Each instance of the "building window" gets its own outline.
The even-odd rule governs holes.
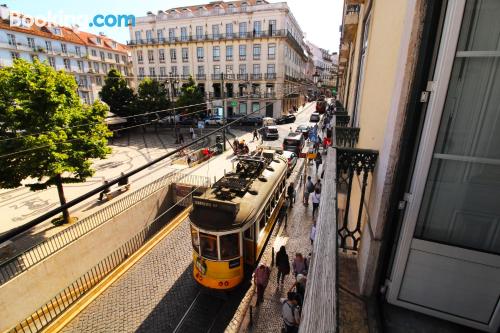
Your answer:
[[[188,48],[183,48],[181,49],[182,61],[184,62],[188,62]]]
[[[35,42],[34,38],[28,37],[27,36],[28,47],[32,48],[33,50],[35,47]]]
[[[245,74],[247,73],[246,68],[246,64],[240,64],[239,67],[239,74]]]
[[[171,62],[176,62],[176,49],[170,49],[170,58]]]
[[[16,39],[15,35],[11,34],[7,34],[8,38],[8,44],[14,46],[16,46]]]
[[[204,66],[200,65],[202,66],[198,66],[197,70],[197,74],[200,75],[204,75]]]
[[[120,63],[120,55],[119,54],[115,54],[115,61],[116,63]]]
[[[137,50],[137,60],[139,64],[142,64],[143,62],[143,54],[142,50]],[[101,59],[102,61],[102,56]]]
[[[94,49],[91,50],[91,54],[93,57],[97,57],[97,51]],[[75,49],[76,51],[76,48]]]
[[[136,41],[140,41],[141,39],[141,31],[135,31],[135,37]]]
[[[97,73],[99,73],[99,63],[95,62],[93,63],[94,71]]]
[[[267,67],[267,73],[270,74],[275,74],[275,64],[268,64]]]
[[[204,59],[204,48],[202,47],[197,47],[197,57],[198,61],[203,61]]]
[[[158,31],[157,29],[157,38],[159,42],[163,42],[164,38],[164,31],[163,29],[159,29]]]
[[[248,7],[248,4],[245,2],[244,1],[241,5],[241,10],[242,12],[246,12]]]
[[[240,101],[239,108],[239,114],[244,115],[248,114],[247,113],[247,104],[245,102],[241,103]]]
[[[71,70],[70,60],[68,59],[63,59],[65,69],[68,71],[72,71]]]
[[[219,26],[218,24],[214,24],[213,26],[212,24],[212,31],[213,39],[219,39],[220,34],[219,30]]]
[[[173,28],[169,28],[169,40],[170,42],[174,42],[175,40],[175,29]]]
[[[166,67],[160,67],[160,77],[161,79],[166,77],[167,76],[166,71]]]
[[[45,41],[46,47],[47,52],[52,52],[52,45],[50,41]]]
[[[127,59],[125,55],[124,55],[122,55],[121,57],[122,59],[122,61],[125,65],[127,61]]]
[[[113,57],[112,53],[108,52],[107,55],[108,59],[113,59]]]
[[[233,24],[231,23],[227,23],[226,26],[226,38],[232,38],[233,36]]]
[[[226,65],[226,74],[233,74],[233,65]]]
[[[102,86],[102,77],[100,76],[96,76],[96,85],[98,86]]]
[[[177,66],[172,66],[171,68],[171,72],[173,76],[176,76],[177,74]]]
[[[239,45],[239,60],[246,60],[246,45]]]
[[[228,61],[232,61],[233,59],[233,46],[231,45],[227,45],[226,48],[226,60]]]
[[[84,65],[83,61],[77,61],[78,68],[79,72],[83,72],[84,70]]]
[[[220,74],[220,65],[214,65],[213,68],[213,73],[216,74]]]
[[[102,64],[103,73],[107,73],[108,71],[108,69],[107,64],[103,63]]]
[[[181,27],[181,41],[187,41],[188,39],[187,31],[187,27]]]
[[[203,26],[196,26],[196,39],[200,40],[203,39]]]
[[[155,68],[153,67],[149,67],[149,75],[150,77],[154,77],[156,76],[155,72]]]
[[[260,64],[253,64],[253,74],[260,74]]]
[[[143,67],[139,67],[138,70],[138,74],[139,78],[143,78],[145,76],[145,72]]]
[[[258,102],[253,102],[252,105],[252,113],[256,113],[258,114],[260,110],[260,103]]]
[[[245,38],[247,34],[247,22],[240,22],[239,25],[239,34],[240,38]]]
[[[20,58],[20,54],[17,52],[11,52],[11,56],[13,60],[18,59]]]
[[[101,61],[105,61],[105,53],[101,51],[100,52],[100,57]]]
[[[186,76],[190,74],[189,67],[190,66],[183,66],[183,75]]]
[[[55,59],[54,57],[48,57],[49,63],[49,65],[53,67],[54,68],[56,68]]]
[[[154,63],[154,50],[148,50],[148,62],[151,63],[149,64]]]
[[[165,51],[164,49],[160,49],[158,50],[159,54],[159,61],[160,63],[164,63],[165,61]]]
[[[61,44],[61,52],[65,54],[67,53],[67,45],[62,43]]]
[[[213,60],[215,61],[219,61],[220,59],[220,46],[213,46]]]
[[[253,59],[256,60],[260,60],[261,50],[261,45],[259,44],[254,44],[253,47]]]
[[[269,25],[268,34],[271,36],[275,36],[276,34],[277,28],[276,30],[277,25],[276,24],[276,20],[269,20]]]
[[[261,21],[254,21],[253,28],[253,36],[256,37],[260,37],[262,34],[261,25]]]
[[[146,39],[148,43],[152,42],[153,37],[152,37],[153,35],[152,30],[146,30]]]
[[[268,44],[268,58],[269,60],[273,60],[275,59],[276,51],[276,44],[272,43],[274,44]]]

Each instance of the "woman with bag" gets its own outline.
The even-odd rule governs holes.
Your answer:
[[[278,269],[277,278],[277,284],[279,284],[280,282],[280,278],[281,276],[281,284],[285,283],[284,282],[284,277],[290,273],[290,268],[289,257],[287,253],[286,252],[285,246],[281,246],[279,251],[277,252],[276,257],[276,265]]]

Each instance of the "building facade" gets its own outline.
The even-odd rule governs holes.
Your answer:
[[[331,53],[327,50],[319,47],[312,43],[307,40],[306,45],[308,46],[314,67],[315,72],[319,77],[319,87],[323,94],[330,96],[333,88],[336,87],[336,72],[337,60],[336,53]]]
[[[10,26],[9,17],[9,11],[7,7],[1,5],[0,36],[0,67],[12,66],[14,59],[19,58],[28,61],[32,61],[36,58],[46,62],[57,70],[64,70],[74,75],[77,83],[79,95],[84,102],[90,104],[99,98],[98,94],[104,82],[105,76],[110,69],[116,68],[126,77],[130,85],[134,86],[133,68],[128,53],[127,47],[103,35],[95,35],[67,27],[38,27],[34,25],[30,27],[20,27]]]
[[[147,17],[136,17],[136,25],[130,28],[131,39],[127,44],[131,48],[133,62],[138,78],[151,77],[165,82],[168,88],[175,91],[174,83],[181,84],[191,76],[220,114],[223,95],[232,101],[227,104],[227,115],[247,114],[253,111],[261,115],[277,117],[303,103],[307,84],[306,80],[305,65],[307,58],[303,45],[303,34],[286,3],[270,3],[260,0],[228,2],[218,1],[207,4],[169,9],[155,14],[148,12]]]
[[[352,218],[345,226],[354,232],[356,260],[359,273],[359,290],[362,295],[379,297],[384,302],[451,322],[490,332],[497,332],[500,328],[500,170],[500,99],[500,56],[498,40],[500,33],[500,2],[491,0],[422,1],[345,0],[339,63],[339,97],[350,123],[344,133],[358,133],[356,147],[364,150],[360,154],[377,153],[378,159],[369,178],[355,177],[349,196],[356,199],[347,206],[339,203],[339,209]],[[355,212],[363,212],[358,220]]]

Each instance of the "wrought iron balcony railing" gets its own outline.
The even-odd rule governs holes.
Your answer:
[[[350,120],[350,116],[348,115],[336,115],[335,118],[336,126],[343,127],[347,127],[349,124]]]
[[[197,80],[206,80],[206,74],[197,74],[196,77]]]
[[[262,74],[251,74],[251,80],[262,80]]]
[[[335,137],[334,146],[339,147],[349,147],[353,148],[358,143],[359,137],[360,128],[346,127],[335,126],[334,129]]]

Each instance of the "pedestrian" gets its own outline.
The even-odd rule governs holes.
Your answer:
[[[291,125],[289,129],[291,134],[293,131]]]
[[[307,275],[308,268],[308,264],[306,259],[305,259],[301,253],[296,253],[296,255],[292,263],[293,271],[295,278],[299,274]]]
[[[189,155],[187,157],[187,164],[189,168],[191,164],[191,159]]]
[[[254,283],[256,284],[257,292],[257,300],[256,305],[258,305],[263,302],[264,293],[265,289],[266,288],[269,281],[270,273],[270,268],[263,264],[260,264],[254,272]]]
[[[277,252],[276,257],[276,265],[278,269],[277,278],[277,284],[279,284],[280,283],[280,279],[281,277],[281,285],[282,283],[283,285],[285,276],[289,274],[290,272],[290,268],[289,257],[287,253],[286,254],[286,250],[285,246],[281,246],[279,251]]]
[[[314,190],[316,191],[316,190],[320,191],[318,192],[321,193],[322,187],[321,181],[319,178],[314,186]]]
[[[316,235],[316,222],[315,220],[311,229],[310,236],[311,245],[313,245]]]
[[[288,292],[287,298],[281,299],[282,307],[282,316],[285,328],[285,333],[297,333],[300,323],[300,314],[296,294],[292,292]]]
[[[293,204],[295,201],[295,193],[294,182],[290,182],[290,183],[287,189],[287,193],[288,199],[290,203],[290,208],[293,208]]]
[[[253,132],[253,140],[251,141],[257,141],[258,139],[258,132],[256,128],[255,128]]]
[[[313,208],[312,215],[314,219],[315,214],[318,209],[320,202],[320,197],[321,195],[319,190],[317,189],[313,192],[312,197]]]
[[[278,220],[280,225],[284,220],[285,224],[285,229],[287,225],[288,211],[289,204],[287,200],[285,200],[282,205],[280,209],[278,215]]]
[[[314,184],[312,183],[311,176],[308,176],[306,184],[304,190],[303,202],[305,206],[308,206],[309,195],[314,191]]]
[[[297,301],[300,308],[303,304],[305,293],[307,278],[302,274],[298,274],[296,280],[296,282],[290,287],[289,292],[293,291],[294,288],[297,296]]]
[[[194,128],[191,126],[189,130],[190,131],[191,139],[193,140],[195,139],[195,135]]]
[[[321,154],[317,153],[315,159],[316,169],[316,173],[318,173],[319,167],[322,163],[322,159]]]
[[[106,187],[101,193],[100,191],[99,200],[102,201],[105,195],[106,197],[109,192],[110,194],[110,190],[109,187]],[[105,180],[103,184],[104,185],[108,185],[109,183],[109,181]]]
[[[184,138],[181,132],[179,135],[179,144],[184,144]]]

